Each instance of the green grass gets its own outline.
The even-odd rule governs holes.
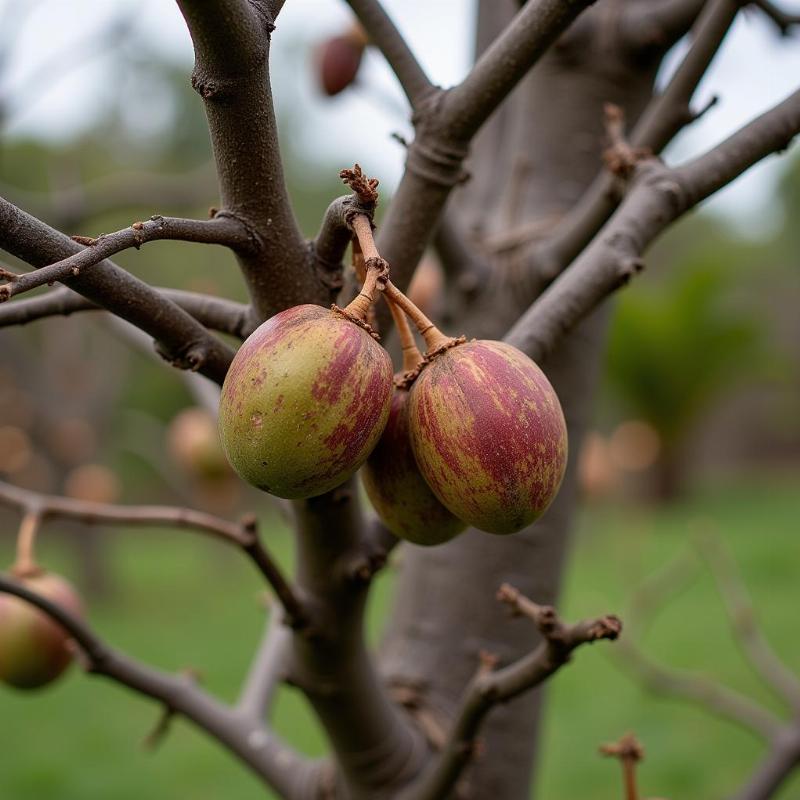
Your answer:
[[[168,799],[265,798],[265,791],[238,763],[185,723],[178,722],[155,754],[139,745],[158,718],[158,707],[99,678],[86,677],[77,668],[55,686],[34,696],[0,690],[0,798],[12,800]],[[647,748],[640,779],[645,794],[683,800],[725,798],[748,773],[764,749],[754,736],[695,708],[644,694],[612,659],[613,646],[604,643],[578,652],[573,663],[553,678],[547,706],[538,795],[541,800],[617,800],[622,795],[616,765],[597,756],[597,746],[633,729]],[[706,488],[697,497],[671,509],[658,511],[619,505],[586,509],[582,519],[561,608],[570,619],[607,611],[621,611],[639,581],[687,547],[687,533],[699,518],[713,520],[740,564],[767,636],[789,665],[800,671],[800,641],[797,636],[797,574],[800,552],[796,478],[789,480]],[[208,688],[232,700],[261,631],[260,581],[248,564],[219,544],[182,533],[140,530],[113,537],[110,552],[116,592],[112,600],[91,608],[91,623],[113,644],[165,669],[198,668]],[[656,618],[644,642],[645,649],[669,664],[715,676],[779,710],[741,657],[731,637],[710,577],[703,570]],[[297,693],[284,691],[277,704],[276,727],[292,744],[312,754],[324,753],[324,740]],[[75,571],[70,552],[60,542],[44,538],[41,555],[52,566],[69,574]],[[370,611],[370,634],[377,638],[392,577],[381,580]],[[288,562],[291,541],[277,526],[268,535],[272,549]],[[800,778],[788,784],[779,796],[785,800],[800,796]],[[10,536],[0,540],[0,560],[10,560]]]

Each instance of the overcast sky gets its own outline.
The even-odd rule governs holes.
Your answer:
[[[124,9],[129,9],[135,26],[134,40],[143,48],[189,68],[192,60],[191,43],[174,0],[0,0],[0,33],[13,31],[16,23],[24,20],[0,87],[0,95],[14,100],[14,90],[40,67],[47,77],[33,104],[12,104],[15,111],[7,134],[32,134],[56,138],[74,135],[95,121],[115,90],[113,52],[100,53],[86,60],[79,54],[97,46],[91,35]],[[321,98],[315,87],[310,66],[310,43],[345,26],[350,12],[341,0],[287,0],[273,39],[273,66],[279,115],[289,102],[300,109],[309,123],[296,133],[310,153],[342,163],[358,160],[390,186],[400,177],[403,155],[391,132],[408,132],[403,96],[378,53],[369,54],[360,88],[331,101]],[[668,160],[679,161],[714,144],[747,120],[789,94],[800,84],[800,34],[783,40],[761,14],[748,9],[739,19],[698,92],[698,103],[716,93],[721,102],[698,123],[685,132],[667,154]],[[383,0],[435,83],[446,86],[459,80],[469,67],[475,0]],[[769,230],[769,197],[781,170],[776,158],[754,169],[711,201],[711,208],[734,217],[738,226],[755,234]],[[143,92],[131,98],[130,115],[144,130],[158,121],[159,101]],[[777,0],[785,9],[800,12],[800,0]],[[680,47],[665,66],[668,71],[680,54]],[[57,66],[46,66],[56,55]],[[64,58],[64,47],[73,51]]]

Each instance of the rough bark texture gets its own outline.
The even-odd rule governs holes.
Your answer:
[[[499,538],[472,531],[432,551],[406,547],[394,611],[383,650],[383,667],[391,682],[419,687],[432,707],[449,714],[477,668],[479,650],[490,650],[506,664],[531,648],[531,631],[515,622],[492,600],[499,584],[507,580],[538,602],[553,603],[558,594],[576,503],[576,457],[591,412],[607,313],[602,309],[587,319],[542,366],[557,391],[568,423],[571,458],[559,496],[542,520],[520,535]],[[607,12],[600,6],[588,13],[577,36],[568,35],[537,66],[512,95],[501,114],[478,136],[468,167],[475,177],[454,198],[460,223],[479,242],[522,222],[563,214],[576,201],[599,169],[604,146],[603,103],[613,102],[625,109],[629,119],[635,120],[650,97],[656,63],[631,65],[620,52]],[[471,797],[529,798],[541,698],[537,691],[493,712],[484,727],[485,755],[466,777]],[[509,290],[501,302],[495,294],[471,309],[469,317],[456,321],[453,333],[499,339],[521,311]],[[514,4],[483,2],[479,14],[478,47],[490,38]]]

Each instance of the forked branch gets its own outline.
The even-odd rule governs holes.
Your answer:
[[[347,0],[348,4],[356,15],[369,37],[370,43],[376,46],[383,54],[397,78],[412,107],[416,108],[423,98],[435,88],[418,62],[411,49],[386,12],[379,0]]]
[[[690,48],[662,92],[654,96],[642,113],[629,138],[629,146],[636,151],[648,150],[655,154],[660,153],[676,134],[700,114],[691,110],[690,103],[695,90],[721,45],[740,8],[738,0],[712,0],[705,5],[692,30]],[[578,256],[612,214],[619,202],[620,194],[615,185],[615,176],[604,171],[598,175],[575,206],[569,210],[551,233],[532,243],[529,260],[532,287],[537,290],[552,280]]]
[[[83,622],[57,604],[31,590],[18,581],[0,574],[0,592],[14,595],[37,607],[65,629],[75,642],[90,674],[101,675],[161,703],[167,713],[180,714],[208,733],[225,746],[285,798],[302,798],[310,765],[283,744],[264,726],[249,719],[243,719],[235,712],[201,689],[185,675],[174,675],[162,672],[131,658],[107,645]]]
[[[756,163],[771,154],[786,149],[800,130],[800,90],[754,120],[707,153],[679,167],[671,169],[654,159],[642,163],[637,169],[631,188],[619,209],[592,243],[520,318],[507,335],[505,339],[538,361],[554,349],[562,337],[601,302],[643,268],[641,257],[644,251],[667,226]]]
[[[253,241],[245,225],[233,216],[220,213],[211,220],[193,220],[156,215],[145,221],[134,222],[128,227],[111,234],[103,234],[96,238],[73,236],[73,240],[85,248],[52,264],[16,276],[0,287],[0,302],[40,286],[79,276],[83,270],[97,265],[105,259],[126,249],[133,248],[139,249],[145,243],[158,240],[173,240],[222,245],[242,250],[252,247]]]
[[[569,661],[574,650],[582,645],[602,639],[616,640],[621,633],[622,623],[616,616],[610,615],[584,621],[571,625],[563,622],[552,607],[536,604],[513,587],[504,584],[498,592],[498,600],[508,605],[515,614],[525,616],[534,622],[543,640],[535,650],[506,667],[495,669],[496,659],[489,654],[483,654],[478,672],[466,690],[446,744],[441,754],[415,785],[402,795],[402,800],[442,800],[449,795],[473,755],[480,726],[492,708],[538,686]]]
[[[200,372],[218,383],[222,383],[233,356],[233,351],[177,305],[154,289],[108,260],[104,260],[85,273],[64,280],[65,284],[91,301],[131,323],[152,336],[161,355],[175,366]],[[43,267],[81,252],[81,245],[0,197],[0,247],[35,267]]]
[[[206,513],[187,508],[167,506],[128,506],[97,503],[37,493],[0,482],[0,503],[37,514],[41,522],[54,518],[69,518],[88,524],[104,523],[117,525],[146,526],[166,525],[209,534],[242,550],[253,562],[272,588],[283,605],[287,621],[292,627],[303,628],[309,623],[307,611],[260,541],[255,518],[250,515],[237,524]]]

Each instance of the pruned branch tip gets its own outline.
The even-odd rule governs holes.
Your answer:
[[[369,178],[364,174],[360,166],[357,162],[352,169],[343,169],[340,173],[340,177],[345,185],[349,186],[358,198],[359,202],[365,205],[377,205],[378,199],[378,193],[377,188],[380,181],[376,178]]]

